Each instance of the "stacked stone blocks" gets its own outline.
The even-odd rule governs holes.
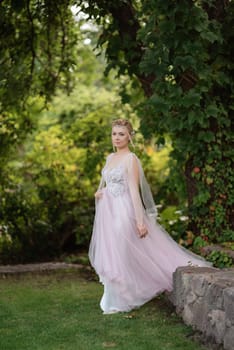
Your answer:
[[[211,344],[222,345],[225,350],[234,350],[234,269],[223,269],[223,270],[212,268],[192,267],[179,267],[173,275],[173,292],[170,298],[176,307],[177,313],[182,316],[185,323],[202,332],[206,340]]]

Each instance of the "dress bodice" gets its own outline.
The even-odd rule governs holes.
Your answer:
[[[119,165],[114,167],[110,169],[104,167],[102,171],[102,174],[106,183],[106,187],[108,191],[116,197],[123,194],[126,190],[127,186],[125,170],[125,168],[122,163]]]

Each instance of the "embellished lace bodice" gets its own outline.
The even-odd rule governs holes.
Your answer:
[[[102,190],[103,188],[115,198],[119,200],[128,198],[132,206],[136,223],[143,226],[145,214],[146,216],[146,209],[150,214],[155,212],[155,204],[148,184],[145,178],[144,173],[139,160],[134,153],[130,152],[121,159],[121,163],[117,164],[110,159],[115,155],[112,153],[107,157],[105,166],[102,170],[102,177],[98,189]],[[111,197],[103,195],[103,200],[109,198]]]
[[[116,197],[123,194],[126,190],[127,189],[127,185],[125,173],[125,169],[123,165],[119,165],[114,167],[110,169],[105,168],[102,170],[102,174],[104,178],[106,185],[107,190],[113,195]]]

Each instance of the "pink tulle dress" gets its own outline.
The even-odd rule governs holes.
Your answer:
[[[102,178],[100,188],[103,194],[101,198],[96,201],[96,211],[89,251],[89,259],[104,286],[104,293],[100,302],[100,306],[104,314],[129,311],[142,305],[164,291],[172,291],[172,275],[178,266],[194,265],[203,266],[211,266],[205,260],[178,245],[158,223],[147,215],[141,199],[137,176],[134,170],[134,163],[139,169],[140,161],[134,153],[129,152],[123,161],[110,168],[109,164],[114,154],[109,155],[105,166],[102,170]],[[136,224],[141,220],[147,226],[148,234],[144,239],[139,237]]]

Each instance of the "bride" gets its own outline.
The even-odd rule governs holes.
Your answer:
[[[107,156],[106,163],[102,171],[102,178],[98,189],[95,194],[96,210],[91,241],[89,249],[89,259],[104,286],[104,292],[100,304],[103,313],[125,312],[142,305],[160,293],[172,290],[172,275],[178,266],[194,265],[201,266],[210,266],[211,264],[177,244],[163,228],[156,222],[157,212],[153,198],[138,157],[130,151],[129,145],[132,141],[133,129],[129,120],[119,119],[112,122],[112,142],[117,151]]]

